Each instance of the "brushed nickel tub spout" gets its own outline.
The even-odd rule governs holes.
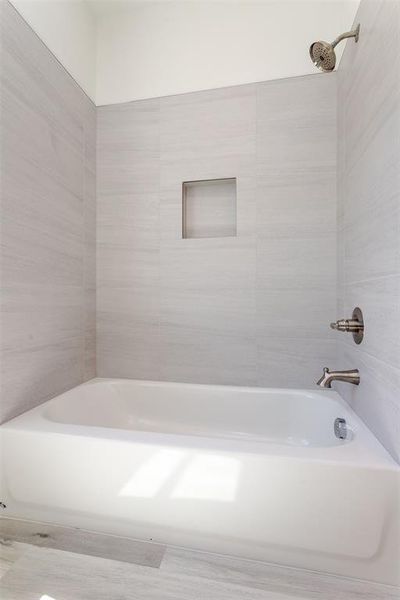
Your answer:
[[[331,384],[334,380],[346,382],[356,385],[359,385],[360,381],[359,370],[357,369],[341,371],[331,371],[326,366],[323,370],[323,374],[321,378],[317,381],[317,385],[323,388],[331,388]]]

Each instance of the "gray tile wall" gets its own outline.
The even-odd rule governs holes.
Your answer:
[[[361,383],[358,388],[342,385],[341,392],[396,459],[400,461],[400,51],[400,3],[396,0],[362,0],[356,20],[361,23],[361,34],[358,44],[348,41],[338,72],[338,203],[339,290],[338,317],[350,315],[354,306],[359,305],[364,313],[366,330],[363,344],[357,347],[349,336],[340,336],[338,367],[360,369]]]
[[[335,337],[327,325],[335,313],[336,295],[336,76],[316,75],[98,108],[98,279],[97,363],[99,375],[227,384],[312,387],[324,364],[332,364],[335,354]],[[190,239],[181,238],[181,182],[228,177],[237,177],[237,237]]]
[[[1,0],[1,75],[2,83],[1,130],[2,142],[1,165],[1,354],[0,373],[2,422],[95,375],[95,225],[96,203],[95,149],[96,145],[96,108],[8,2]]]

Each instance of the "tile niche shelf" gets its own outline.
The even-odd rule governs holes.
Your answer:
[[[210,180],[190,181],[182,183],[182,238],[202,238],[233,237],[237,235],[236,211],[237,197],[237,178],[226,178]]]

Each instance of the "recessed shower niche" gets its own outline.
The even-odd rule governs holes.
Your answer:
[[[182,238],[198,238],[231,237],[237,235],[237,178],[225,178],[210,180],[190,181],[182,183]]]

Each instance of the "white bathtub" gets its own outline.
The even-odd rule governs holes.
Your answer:
[[[103,379],[94,379],[0,426],[2,457],[1,501],[7,505],[3,516],[33,519],[267,561],[389,583],[396,583],[399,552],[399,468],[371,433],[335,392],[210,386]],[[348,440],[335,438],[333,427],[335,417],[344,417],[350,429]]]

